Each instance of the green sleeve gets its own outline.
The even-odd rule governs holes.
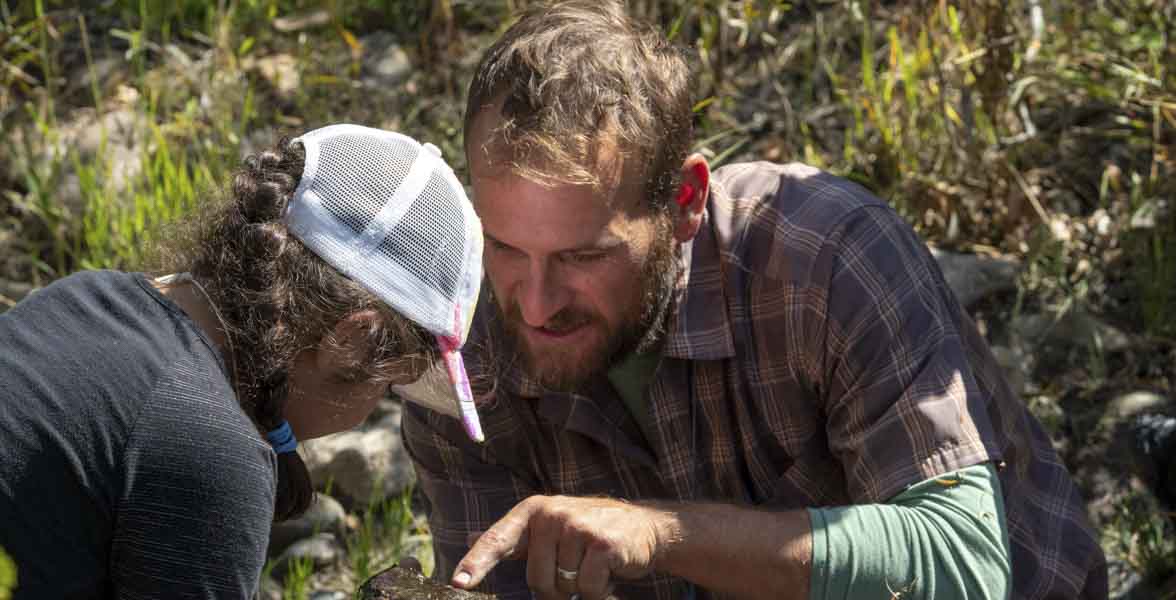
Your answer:
[[[900,597],[904,600],[919,598],[978,598],[1003,600],[1009,597],[1012,585],[1006,522],[1000,484],[992,464],[977,465],[915,484],[884,504],[810,509],[813,548],[810,600],[852,600]]]

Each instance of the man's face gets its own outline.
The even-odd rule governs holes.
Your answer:
[[[643,209],[643,181],[627,181],[615,174],[601,179],[616,181],[600,189],[584,185],[544,185],[505,171],[488,167],[474,152],[470,160],[475,207],[483,225],[486,240],[484,265],[504,327],[530,375],[551,389],[569,390],[607,368],[618,355],[634,350],[656,335],[676,269],[672,228],[668,217]]]

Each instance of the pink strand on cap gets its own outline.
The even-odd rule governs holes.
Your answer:
[[[437,336],[438,340],[450,379],[458,395],[459,401],[459,409],[462,423],[467,433],[472,440],[479,443],[484,441],[484,436],[477,412],[471,387],[457,339],[446,336]]]

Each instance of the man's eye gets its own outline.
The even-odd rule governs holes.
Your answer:
[[[568,253],[564,255],[564,260],[577,263],[583,263],[597,261],[605,257],[605,253],[600,251],[585,251],[583,252],[578,252]]]
[[[491,239],[486,240],[490,243],[488,245],[493,249],[497,251],[504,252],[508,252],[516,250],[512,247],[498,240],[490,238]]]

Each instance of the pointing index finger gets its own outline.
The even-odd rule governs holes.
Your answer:
[[[526,501],[515,507],[501,519],[479,536],[472,546],[459,563],[452,578],[452,585],[467,590],[476,587],[497,564],[504,560],[525,558],[528,538],[528,526],[532,510]]]

